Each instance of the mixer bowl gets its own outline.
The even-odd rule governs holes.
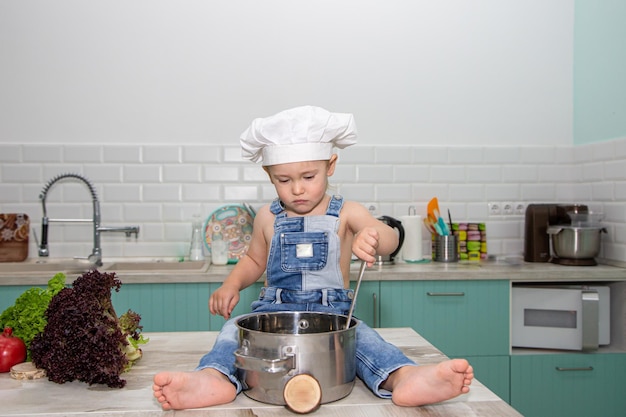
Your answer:
[[[599,254],[601,245],[601,233],[607,233],[606,229],[602,227],[579,227],[563,225],[561,226],[549,226],[546,232],[550,235],[552,243],[552,249],[557,257],[571,259],[590,259],[594,258]]]

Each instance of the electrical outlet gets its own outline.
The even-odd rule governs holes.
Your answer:
[[[502,211],[500,203],[494,202],[489,202],[488,205],[489,215],[498,215],[502,214]]]
[[[517,215],[524,215],[525,213],[526,208],[526,204],[523,202],[516,202],[514,208],[514,214]]]
[[[378,203],[374,202],[367,202],[369,203],[365,203],[364,205],[369,212],[373,215],[377,215],[379,214],[379,210]]]
[[[502,205],[502,214],[506,215],[510,215],[514,214],[514,207],[513,203],[509,202],[503,202]]]

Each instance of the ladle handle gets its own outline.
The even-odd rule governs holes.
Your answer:
[[[361,261],[361,264],[358,277],[357,282],[349,312],[348,318],[346,324],[346,329],[350,327],[351,320],[353,315],[354,308],[356,303],[359,290],[366,266],[366,265],[365,261]]]

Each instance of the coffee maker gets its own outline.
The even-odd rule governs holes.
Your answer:
[[[524,260],[527,262],[547,262],[551,261],[550,237],[547,231],[548,227],[552,225],[568,225],[572,222],[567,212],[584,213],[588,212],[587,206],[576,204],[529,204],[526,209],[525,216]]]

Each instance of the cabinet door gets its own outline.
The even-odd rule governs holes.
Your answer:
[[[380,288],[379,281],[362,281],[358,292],[353,314],[357,318],[361,320],[373,328],[379,327],[380,323],[379,314],[380,309],[379,302],[379,290]],[[351,288],[356,289],[356,283],[353,281]]]
[[[209,283],[174,283],[160,284],[154,283],[152,284],[123,284],[119,292],[112,291],[113,304],[117,314],[120,315],[130,309],[140,314],[144,332],[181,331],[209,331],[209,317],[208,305]]]
[[[472,355],[482,356],[509,355],[509,298],[510,286],[508,281],[500,280],[484,280],[482,281],[382,281],[380,287],[381,327],[397,327],[410,326],[448,356],[452,357]]]
[[[626,353],[586,354],[551,354],[517,355],[511,356],[511,405],[524,415],[530,417],[567,417],[586,416],[621,417],[626,415],[626,397],[624,393],[624,376],[626,372]]]
[[[503,356],[467,356],[466,358],[473,367],[476,378],[484,385],[501,398],[508,403],[510,400],[510,392],[509,388],[510,382],[510,372],[509,355]]]

